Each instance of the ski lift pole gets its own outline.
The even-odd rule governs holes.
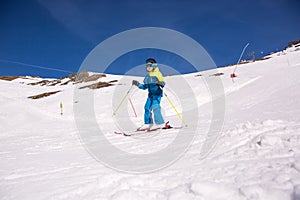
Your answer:
[[[177,115],[180,119],[186,128],[187,126],[188,128],[188,126],[182,116],[178,111],[175,106],[171,100],[164,91],[164,94],[170,104],[175,111]]]
[[[116,109],[113,113],[113,116],[115,116],[123,103],[131,90],[133,85],[131,85],[131,86],[127,92],[124,96],[119,104]]]

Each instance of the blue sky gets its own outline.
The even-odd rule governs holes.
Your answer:
[[[120,32],[139,27],[160,27],[172,29],[190,36],[203,46],[213,59],[218,67],[237,62],[241,51],[246,43],[251,43],[244,55],[243,59],[249,59],[247,54],[253,50],[258,58],[272,51],[281,50],[291,41],[300,39],[300,4],[298,0],[239,0],[219,1],[211,0],[207,1],[195,0],[155,0],[151,1],[139,0],[128,0],[124,1],[108,0],[29,0],[25,1],[9,0],[0,1],[0,75],[35,75],[43,77],[62,77],[77,71],[87,54],[102,41]],[[123,74],[132,67],[141,64],[148,57],[155,57],[159,62],[177,69],[182,73],[188,73],[194,70],[193,66],[188,67],[188,62],[172,53],[159,51],[154,49],[145,49],[123,55],[108,68],[107,73]],[[120,69],[120,65],[128,67]],[[58,70],[50,70],[51,67]]]

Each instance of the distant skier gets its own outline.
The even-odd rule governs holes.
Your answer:
[[[165,86],[165,82],[163,77],[160,71],[159,70],[158,65],[155,59],[149,57],[146,61],[146,69],[148,73],[145,77],[142,84],[135,80],[132,81],[132,84],[136,86],[140,89],[144,90],[148,89],[148,97],[145,104],[144,109],[144,125],[143,125],[136,130],[151,130],[163,128],[165,126],[163,117],[161,113],[161,108],[160,104],[162,95],[163,97],[163,92],[162,88]],[[152,110],[153,112],[155,125],[153,122],[152,116]]]

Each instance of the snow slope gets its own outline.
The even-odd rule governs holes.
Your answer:
[[[271,55],[270,59],[239,65],[236,73],[238,77],[233,82],[229,77],[234,67],[222,68],[201,73],[191,74],[166,78],[168,84],[165,90],[180,112],[183,108],[179,101],[183,99],[189,101],[189,96],[178,96],[172,88],[178,80],[183,77],[191,87],[195,96],[199,112],[198,119],[189,119],[187,131],[196,124],[198,130],[191,145],[178,160],[169,166],[151,173],[131,174],[112,169],[104,165],[86,150],[74,119],[74,108],[83,102],[74,97],[75,85],[53,86],[26,85],[41,80],[37,78],[25,79],[17,79],[13,81],[0,81],[0,200],[53,199],[57,200],[72,199],[109,199],[113,200],[124,199],[184,199],[217,200],[229,199],[234,200],[295,200],[300,198],[300,51],[294,46],[284,51]],[[94,98],[93,108],[102,133],[112,145],[124,151],[134,154],[150,154],[165,148],[174,141],[180,129],[158,134],[129,137],[113,134],[114,131],[121,128],[116,121],[128,117],[136,124],[142,123],[143,108],[146,92],[133,89],[129,95],[135,106],[137,118],[127,100],[122,109],[127,108],[128,112],[121,111],[118,117],[112,117],[112,113],[119,101],[112,102],[117,89],[121,98],[130,87],[130,80],[134,79],[143,80],[138,77],[125,77],[108,75],[103,81],[120,80],[116,85],[95,90],[85,89],[79,90],[82,95],[93,92]],[[225,118],[221,132],[216,144],[210,153],[204,159],[200,155],[211,123],[212,113],[211,95],[205,80],[222,79],[225,97]],[[162,105],[165,118],[171,121],[173,125],[180,126],[181,122],[164,96]],[[37,100],[30,99],[26,97],[55,90],[63,90],[57,94]],[[60,115],[59,102],[63,102],[63,115]],[[223,76],[209,76],[222,71]],[[105,152],[109,157],[111,152]],[[88,109],[91,105],[85,105]],[[182,148],[179,144],[178,149]]]

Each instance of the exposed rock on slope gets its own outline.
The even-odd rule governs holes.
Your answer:
[[[43,93],[38,95],[30,96],[27,98],[34,99],[38,99],[46,97],[57,93],[61,91],[60,90],[56,91]]]

